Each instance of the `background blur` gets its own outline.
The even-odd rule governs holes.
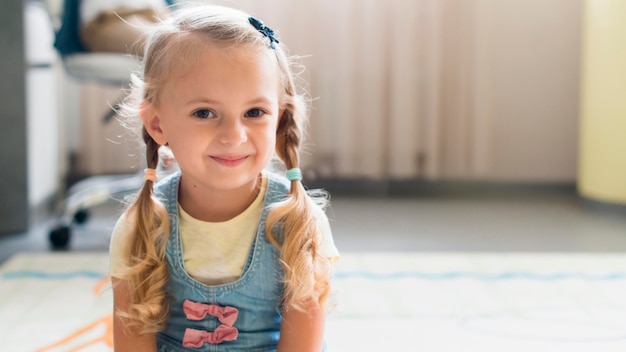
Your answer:
[[[339,303],[337,313],[329,316],[326,335],[331,351],[409,351],[420,350],[543,351],[626,351],[625,301],[626,259],[626,0],[232,0],[212,2],[241,8],[265,22],[306,68],[301,75],[313,102],[304,162],[305,186],[326,188],[332,196],[328,215],[341,258],[334,268]],[[123,207],[107,187],[90,193],[82,204],[89,212],[70,213],[71,229],[57,211],[68,193],[66,187],[87,176],[136,175],[142,184],[142,156],[136,141],[116,119],[102,120],[123,94],[123,83],[104,84],[81,78],[74,72],[86,69],[76,55],[62,60],[52,46],[59,19],[45,4],[60,4],[62,0],[3,0],[0,17],[0,346],[11,351],[77,350],[84,341],[92,340],[83,351],[112,351],[111,298],[93,287],[107,286],[107,252],[112,229]],[[123,58],[91,61],[91,69],[110,77],[109,67],[134,64]],[[69,252],[48,253],[54,242],[66,242]]]
[[[406,178],[425,178],[433,180],[545,181],[572,182],[576,179],[581,22],[582,1],[510,1],[357,0],[353,1],[335,1],[277,2],[276,6],[263,6],[253,0],[254,10],[280,29],[280,33],[294,53],[311,55],[303,60],[308,69],[312,96],[317,99],[312,115],[312,142],[316,150],[308,164],[321,175],[339,177]]]
[[[626,30],[618,24],[626,21],[622,1],[546,0],[509,1],[475,0],[303,0],[206,1],[241,8],[263,20],[306,68],[302,75],[313,102],[303,170],[308,180],[341,193],[342,184],[357,193],[386,192],[391,186],[401,184],[406,190],[422,190],[443,185],[476,185],[543,186],[572,189],[576,184],[583,197],[620,206],[626,203],[624,162],[625,111],[622,103],[624,91],[617,84],[610,87],[614,100],[598,103],[608,109],[595,111],[592,98],[586,106],[584,96],[599,86],[625,75],[626,67],[608,69],[613,59],[620,61]],[[59,200],[70,177],[116,173],[130,173],[141,169],[134,141],[116,120],[103,124],[101,117],[120,96],[120,88],[73,81],[66,76],[59,57],[52,47],[54,25],[40,0],[7,0],[0,16],[1,89],[2,191],[2,233],[22,232],[33,212]],[[601,76],[594,68],[606,69],[606,80],[595,85],[592,78]],[[585,168],[585,152],[590,149],[589,158],[603,163]],[[612,143],[607,149],[590,144],[595,141]],[[589,188],[582,187],[583,177],[591,179]],[[601,50],[615,47],[621,54]],[[593,183],[605,188],[595,193]],[[602,129],[594,129],[594,123],[602,123]]]

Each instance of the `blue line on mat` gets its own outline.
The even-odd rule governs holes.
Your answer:
[[[430,273],[413,271],[382,273],[376,273],[361,271],[343,271],[334,273],[334,277],[338,279],[351,279],[358,278],[362,279],[381,280],[414,279],[432,281],[446,281],[464,279],[483,281],[526,280],[535,281],[555,281],[570,280],[593,281],[609,281],[626,280],[626,273],[619,272],[604,274],[588,274],[571,272],[551,273],[544,274],[527,272],[511,272],[489,273],[465,272],[452,272]],[[1,279],[23,279],[27,278],[44,279],[70,279],[79,277],[83,277],[97,279],[104,277],[106,274],[100,272],[90,271],[78,271],[54,273],[35,271],[19,271],[15,272],[9,272],[0,274]]]
[[[36,271],[18,271],[14,272],[8,272],[0,274],[1,279],[24,279],[28,278],[43,279],[50,279],[59,280],[76,278],[80,277],[96,279],[99,279],[105,276],[105,274],[100,272],[90,271],[82,271],[60,272],[56,273]]]
[[[452,272],[430,273],[414,271],[393,272],[385,273],[376,273],[361,271],[342,271],[334,273],[334,277],[338,279],[351,279],[358,278],[362,279],[379,280],[413,279],[431,281],[444,281],[464,279],[483,281],[527,280],[534,281],[555,281],[570,280],[593,281],[614,281],[626,279],[626,273],[618,272],[603,274],[590,274],[571,272],[548,273],[514,272],[487,273],[469,272]]]

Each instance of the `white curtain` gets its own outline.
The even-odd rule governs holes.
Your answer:
[[[280,40],[288,46],[292,54],[302,56],[301,63],[307,68],[303,76],[313,101],[304,167],[310,173],[321,177],[511,179],[561,179],[575,176],[578,52],[578,35],[581,0],[536,0],[514,1],[470,0],[242,0],[216,2],[244,9],[275,29]],[[531,126],[552,119],[554,127]],[[538,152],[555,146],[560,146],[552,153]],[[538,81],[545,77],[550,80],[547,85]]]

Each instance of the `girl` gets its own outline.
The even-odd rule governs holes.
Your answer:
[[[136,80],[134,90],[140,94],[136,110],[141,119],[147,159],[146,181],[137,198],[117,223],[111,242],[111,272],[114,296],[114,351],[179,351],[184,350],[241,351],[322,351],[326,301],[329,293],[329,265],[338,256],[324,212],[304,190],[298,165],[305,109],[303,96],[297,94],[286,54],[273,32],[260,21],[236,10],[213,6],[194,6],[180,9],[158,26],[146,44],[143,79]],[[154,184],[160,146],[169,146],[181,170]],[[275,154],[287,169],[286,178],[265,170]]]

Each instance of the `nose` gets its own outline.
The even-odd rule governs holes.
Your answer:
[[[247,140],[247,133],[246,128],[242,121],[238,118],[234,118],[230,119],[228,118],[223,120],[220,126],[219,140],[222,144],[230,146],[237,146],[246,142]]]

